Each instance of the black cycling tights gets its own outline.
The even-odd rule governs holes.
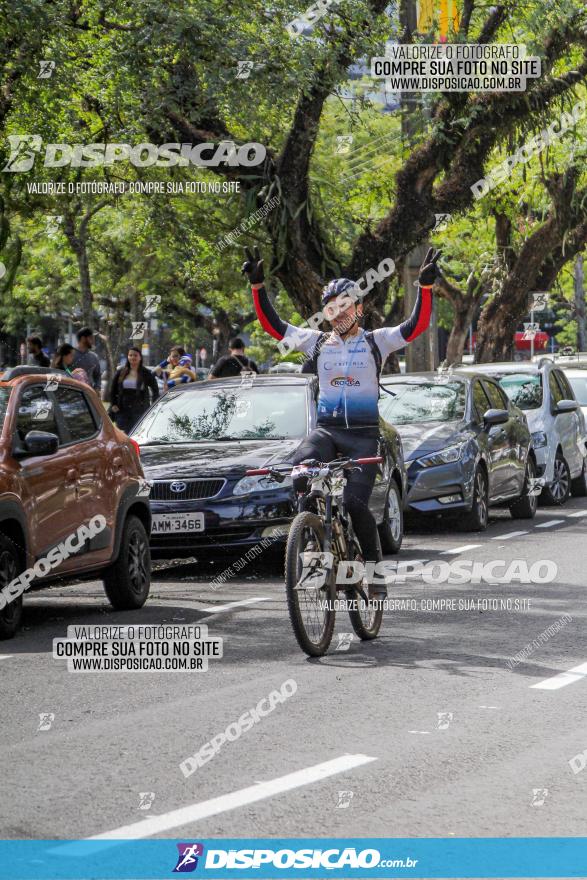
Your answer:
[[[297,464],[311,458],[323,462],[333,461],[338,453],[354,458],[377,456],[379,435],[378,429],[342,429],[318,427],[310,433],[296,452],[292,463]],[[368,506],[377,471],[377,465],[362,465],[361,469],[347,472],[347,480],[344,492],[345,507],[349,514],[365,561],[379,562],[382,557],[377,528],[375,519]],[[307,478],[302,476],[294,479],[294,488],[296,492],[305,491],[307,484]]]

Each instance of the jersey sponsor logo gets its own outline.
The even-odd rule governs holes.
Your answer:
[[[352,376],[339,376],[332,379],[330,383],[333,386],[338,387],[342,386],[351,387],[355,387],[360,386],[360,381]]]
[[[345,367],[358,368],[358,369],[367,367],[368,365],[366,361],[358,360],[353,360],[351,361],[324,361],[323,366],[324,370],[329,371],[338,368]]]

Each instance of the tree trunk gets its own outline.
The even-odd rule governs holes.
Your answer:
[[[76,252],[79,270],[82,301],[82,321],[84,325],[91,325],[93,321],[93,297],[87,249],[87,243],[85,239],[79,240],[79,248]]]
[[[467,339],[468,333],[477,305],[477,301],[470,303],[457,301],[452,303],[454,311],[454,318],[447,344],[446,361],[448,365],[461,363]]]

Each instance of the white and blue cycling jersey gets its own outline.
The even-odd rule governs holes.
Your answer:
[[[318,425],[344,428],[378,426],[379,372],[389,354],[403,348],[428,327],[431,311],[431,287],[420,288],[412,315],[400,325],[368,331],[360,329],[354,335],[343,338],[334,330],[329,335],[307,328],[298,327],[283,321],[277,314],[263,285],[252,285],[255,306],[260,323],[275,338],[288,342],[290,348],[315,358],[319,387],[318,410]],[[380,354],[379,366],[368,337],[369,333]]]

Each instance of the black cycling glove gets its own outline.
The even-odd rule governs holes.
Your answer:
[[[243,264],[242,269],[242,273],[248,277],[250,284],[262,284],[264,280],[263,260],[260,255],[258,247],[254,247],[254,256],[250,249],[245,247],[244,249],[246,260]]]
[[[441,254],[441,249],[434,252],[434,248],[430,248],[427,253],[422,264],[419,271],[418,280],[419,285],[423,287],[431,287],[440,276],[440,272],[436,264]]]

